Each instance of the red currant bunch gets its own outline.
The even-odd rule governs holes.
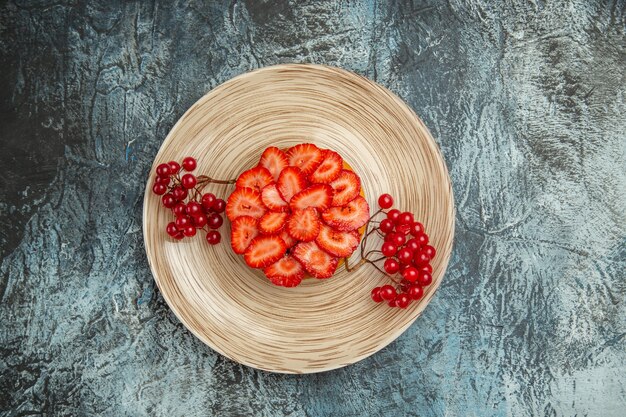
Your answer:
[[[432,283],[432,267],[430,263],[436,254],[435,248],[429,244],[429,237],[426,233],[423,224],[415,220],[414,215],[409,212],[401,212],[397,209],[385,210],[393,207],[393,198],[388,194],[384,194],[379,197],[378,203],[381,208],[380,213],[385,213],[386,217],[379,222],[377,229],[384,238],[379,252],[383,256],[377,260],[384,261],[383,267],[385,273],[389,276],[395,285],[389,284],[374,288],[371,292],[371,298],[378,303],[386,302],[391,307],[407,308],[412,301],[418,300],[423,297],[425,288]]]
[[[207,177],[201,176],[197,177],[191,173],[197,166],[196,160],[192,157],[187,157],[182,160],[182,165],[174,161],[158,165],[156,169],[156,176],[152,190],[154,194],[162,196],[161,201],[164,206],[172,211],[174,215],[174,221],[170,222],[166,227],[167,234],[177,240],[195,236],[199,228],[206,233],[206,239],[208,243],[214,245],[220,242],[221,236],[218,230],[223,223],[222,214],[226,206],[226,202],[211,193],[202,193],[202,189],[205,185],[214,181]]]

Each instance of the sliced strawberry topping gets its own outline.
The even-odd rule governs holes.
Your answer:
[[[318,246],[333,256],[341,258],[348,257],[352,254],[359,244],[360,237],[357,231],[345,232],[338,231],[326,225],[322,224],[318,235],[316,239]]]
[[[298,167],[287,167],[281,172],[277,181],[277,188],[283,200],[289,202],[294,195],[298,193],[307,186],[306,177]]]
[[[270,210],[275,211],[288,211],[289,207],[288,203],[283,200],[277,188],[275,183],[271,183],[264,187],[261,192],[262,200],[263,204]]]
[[[298,243],[299,242],[295,239],[287,232],[287,228],[283,228],[282,232],[280,233],[280,237],[282,238],[286,245],[288,249],[292,247]]]
[[[337,178],[340,174],[343,168],[343,160],[339,154],[333,151],[326,150],[323,161],[309,176],[309,180],[314,183],[329,183]]]
[[[259,219],[258,223],[258,227],[261,233],[266,234],[275,234],[282,230],[284,226],[289,215],[288,213],[280,212],[267,212]]]
[[[334,273],[338,264],[338,258],[332,256],[323,250],[314,242],[300,242],[293,250],[293,255],[304,267],[311,276],[322,279],[323,278],[330,278]]]
[[[356,197],[359,193],[361,184],[358,176],[354,172],[347,170],[342,170],[339,176],[333,181],[330,184],[335,191],[332,204],[334,206],[343,206]]]
[[[242,188],[246,187],[251,188],[260,193],[263,188],[264,187],[274,181],[271,173],[266,168],[259,166],[248,170],[241,173],[236,182],[236,188]]]
[[[250,243],[259,233],[257,226],[257,221],[255,218],[248,216],[241,216],[234,220],[231,225],[231,245],[235,253],[239,254],[243,254],[250,244]]]
[[[331,207],[321,214],[325,223],[336,230],[343,231],[348,231],[355,230],[367,223],[369,216],[369,207],[364,197],[358,196],[344,206],[336,207]]]
[[[279,260],[285,253],[287,248],[283,240],[279,237],[274,235],[270,236],[264,236],[260,235],[253,239],[244,255],[245,262],[252,268],[264,268]]]
[[[293,196],[290,202],[290,207],[293,209],[305,209],[308,207],[314,207],[321,211],[326,209],[331,206],[334,192],[333,188],[327,184],[316,184],[306,188]]]
[[[250,216],[259,219],[266,211],[265,207],[262,202],[260,193],[251,188],[236,188],[229,197],[226,206],[226,214],[229,220],[233,221],[236,218],[242,216]]]
[[[306,242],[314,240],[318,235],[320,228],[320,223],[317,211],[315,208],[308,208],[303,210],[297,209],[292,212],[287,224],[287,231],[295,240]]]
[[[265,268],[263,272],[272,283],[279,286],[294,287],[300,284],[304,276],[305,271],[301,263],[292,256],[287,255],[283,257],[276,262]]]
[[[324,152],[315,145],[308,143],[300,144],[294,146],[287,151],[287,156],[290,166],[294,166],[300,168],[306,177],[315,170],[321,163],[324,157]]]
[[[279,175],[284,168],[288,166],[288,160],[286,155],[283,151],[276,147],[268,147],[263,153],[260,159],[259,166],[265,167],[270,172],[273,177],[274,181],[278,180]]]

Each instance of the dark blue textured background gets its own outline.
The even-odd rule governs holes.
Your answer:
[[[8,1],[0,4],[0,415],[214,416],[626,416],[626,66],[625,3],[621,1],[498,1],[466,0],[398,2],[316,1],[142,2]],[[164,137],[184,111],[207,91],[234,76],[258,67],[285,62],[312,62],[338,66],[358,72],[390,88],[410,104],[434,133],[450,169],[457,205],[457,233],[450,267],[439,292],[422,316],[402,337],[381,352],[355,365],[328,373],[304,376],[273,375],[246,368],[217,355],[192,336],[172,314],[155,287],[144,254],[141,229],[142,192],[147,171]]]

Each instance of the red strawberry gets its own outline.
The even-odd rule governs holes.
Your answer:
[[[259,233],[257,226],[257,220],[249,216],[241,216],[234,220],[231,225],[231,245],[235,253],[239,254],[243,254],[250,244],[250,243]]]
[[[280,235],[281,239],[282,238],[286,245],[288,249],[294,246],[299,242],[291,236],[284,227]]]
[[[319,247],[315,242],[301,242],[293,249],[293,255],[304,267],[311,276],[322,279],[323,278],[330,278],[334,273],[337,267],[338,262],[338,258],[332,256],[321,249]]]
[[[326,225],[322,224],[320,230],[320,232],[316,239],[317,245],[331,255],[340,258],[349,257],[359,245],[360,237],[357,231],[347,232],[338,231]]]
[[[275,183],[272,183],[265,186],[261,192],[262,200],[263,204],[269,209],[273,211],[288,211],[289,209],[288,203],[283,200],[279,193]]]
[[[332,204],[334,206],[343,206],[356,197],[359,193],[361,185],[359,177],[353,172],[349,170],[342,170],[339,176],[329,184],[334,188],[335,192]]]
[[[287,248],[283,240],[277,236],[257,236],[250,244],[244,255],[245,262],[252,268],[264,268],[279,260],[285,253]]]
[[[297,209],[293,211],[287,223],[287,231],[296,240],[305,242],[314,240],[318,235],[320,228],[320,223],[317,211],[315,208],[308,208],[303,210]]]
[[[301,263],[292,256],[287,255],[281,258],[276,262],[267,267],[263,271],[267,277],[273,284],[286,287],[294,287],[300,284],[304,276],[305,271]]]
[[[290,166],[294,166],[300,168],[306,177],[315,170],[321,163],[325,153],[315,145],[308,143],[302,143],[294,146],[287,151],[287,157]]]
[[[276,184],[279,192],[284,201],[289,202],[293,196],[299,192],[307,186],[306,178],[298,167],[286,167],[280,174]]]
[[[270,183],[274,181],[271,173],[267,169],[263,167],[258,166],[248,170],[241,173],[236,182],[236,188],[242,188],[246,187],[251,188],[260,193],[263,188]]]
[[[327,150],[325,154],[322,163],[309,175],[309,180],[314,183],[329,183],[337,178],[340,174],[343,168],[343,160],[339,154],[333,151]]]
[[[331,206],[334,192],[333,188],[327,184],[315,184],[301,191],[297,194],[293,196],[290,202],[290,206],[292,210],[299,209],[305,209],[308,207],[316,207],[320,212]]]
[[[284,226],[288,217],[288,213],[280,212],[267,212],[259,219],[258,223],[258,227],[261,233],[266,234],[275,234],[279,232]]]
[[[250,216],[259,219],[266,211],[265,207],[262,202],[260,193],[250,188],[236,188],[228,198],[226,206],[226,214],[229,220],[233,221],[236,218],[242,216]]]
[[[268,147],[263,153],[260,159],[259,166],[265,167],[269,171],[273,177],[274,181],[278,180],[279,175],[284,168],[288,166],[288,160],[286,155],[283,151],[276,147]]]
[[[334,229],[341,231],[349,231],[358,229],[368,221],[369,217],[369,208],[368,204],[364,198],[359,195],[346,205],[338,207],[332,207],[321,214],[324,222]]]

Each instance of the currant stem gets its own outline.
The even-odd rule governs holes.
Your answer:
[[[236,179],[232,179],[224,180],[216,179],[203,175],[197,177],[198,179],[198,183],[202,183],[203,184],[207,183],[224,184],[234,184],[236,183]]]

